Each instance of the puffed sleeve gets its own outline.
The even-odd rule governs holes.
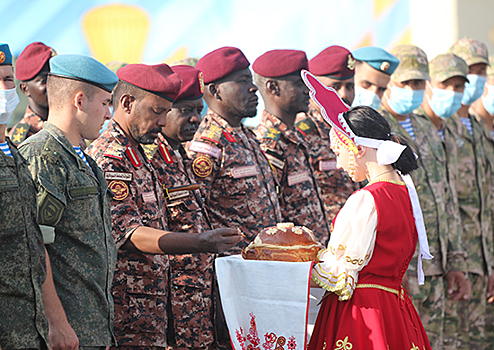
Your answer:
[[[374,199],[371,193],[363,189],[356,192],[349,198],[336,217],[328,247],[319,253],[319,263],[315,265],[312,275],[313,279],[323,288],[338,295],[340,300],[347,300],[351,298],[358,280],[358,273],[368,264],[374,249],[377,225],[377,214]]]

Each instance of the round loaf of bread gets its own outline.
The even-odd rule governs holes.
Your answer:
[[[293,262],[317,261],[317,253],[325,247],[316,241],[311,230],[305,227],[294,226],[294,223],[278,223],[276,227],[271,227],[263,229],[242,253],[243,259],[254,260],[284,261]]]

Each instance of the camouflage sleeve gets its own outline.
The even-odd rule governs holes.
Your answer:
[[[271,139],[264,138],[260,140],[261,148],[265,154],[269,162],[278,183],[282,183],[283,172],[285,171],[286,167],[286,162],[284,154],[280,146],[276,141]]]

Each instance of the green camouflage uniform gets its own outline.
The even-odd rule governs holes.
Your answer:
[[[46,246],[50,259],[56,289],[70,324],[79,338],[80,346],[108,346],[114,342],[113,328],[114,318],[113,300],[110,292],[116,261],[116,247],[111,234],[110,195],[103,173],[91,157],[85,155],[91,167],[87,166],[61,131],[50,123],[45,123],[44,129],[21,144],[20,151],[27,160],[38,192],[39,214],[39,224],[55,227],[55,242]]]
[[[457,310],[459,317],[458,333],[457,337],[460,343],[457,348],[464,349],[486,349],[484,329],[485,325],[487,276],[491,275],[493,270],[494,249],[493,242],[491,189],[494,173],[494,149],[485,136],[485,129],[470,113],[468,117],[472,125],[473,135],[466,128],[457,114],[445,122],[445,138],[451,138],[455,140],[457,148],[456,176],[458,198],[463,229],[462,241],[468,254],[467,265],[468,276],[472,284],[471,298],[466,302],[460,303]],[[464,38],[455,43],[448,51],[462,58],[469,66],[479,63],[488,63],[488,57],[485,45],[475,40]]]
[[[26,163],[13,144],[7,139],[13,158],[0,151],[0,201],[2,205],[0,212],[0,287],[0,345],[2,349],[37,348],[48,345],[48,324],[45,317],[42,299],[42,288],[46,275],[44,247],[42,237],[37,221],[36,189],[32,180]]]

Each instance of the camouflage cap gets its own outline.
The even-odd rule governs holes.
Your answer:
[[[401,82],[411,80],[430,80],[427,56],[423,50],[416,46],[410,45],[401,45],[392,49],[390,53],[399,59],[400,63],[398,67],[391,76],[392,81]]]
[[[493,76],[494,78],[494,56],[490,56],[489,59],[489,64],[491,64],[487,66],[487,76],[489,77]]]
[[[452,77],[459,76],[464,77],[468,81],[467,77],[468,73],[468,67],[465,61],[461,58],[453,54],[440,54],[433,59],[429,64],[429,70],[431,79],[436,81],[443,82],[448,79]]]
[[[459,40],[449,48],[448,53],[452,53],[462,58],[467,64],[469,66],[480,63],[484,63],[489,65],[489,61],[487,48],[485,44],[477,40],[466,37]]]

